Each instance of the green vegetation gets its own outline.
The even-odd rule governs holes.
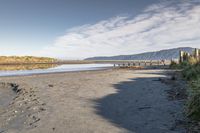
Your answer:
[[[192,118],[193,119],[200,121],[200,63],[199,63],[192,65],[188,65],[183,71],[183,75],[185,79],[189,81],[190,87],[189,91],[188,89],[189,95],[188,106],[187,110],[188,116]]]
[[[189,82],[190,88],[187,90],[189,94],[187,105],[187,115],[191,118],[195,120],[200,121],[200,61],[192,57],[188,59],[188,61],[183,62],[179,64],[175,63],[177,62],[172,62],[170,66],[171,68],[176,69],[180,69],[182,70],[182,74],[185,79]]]
[[[52,58],[45,57],[41,57],[25,56],[0,56],[0,64],[23,64],[38,63],[53,63],[57,61],[56,59]]]

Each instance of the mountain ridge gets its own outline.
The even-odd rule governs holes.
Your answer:
[[[158,51],[150,52],[146,52],[138,54],[125,55],[111,56],[102,56],[87,58],[84,60],[165,60],[178,59],[179,57],[179,51],[184,51],[190,53],[192,53],[194,50],[194,48],[190,47],[177,47],[179,48],[166,49]]]

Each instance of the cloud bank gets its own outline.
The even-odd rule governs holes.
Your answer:
[[[113,55],[134,54],[143,52],[159,50],[169,48],[190,46],[191,47],[200,47],[200,1],[194,0],[177,0],[176,2],[172,1],[164,1],[160,3],[151,5],[138,15],[134,17],[130,16],[118,16],[105,20],[99,22],[95,24],[89,24],[67,30],[66,34],[57,38],[54,44],[41,50],[38,54],[44,56],[48,56],[60,58],[77,59],[81,59],[89,57],[98,56],[109,56]]]

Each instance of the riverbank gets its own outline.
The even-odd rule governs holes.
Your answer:
[[[6,133],[10,132],[21,133],[50,133],[79,132],[88,133],[92,132],[103,133],[130,132],[142,133],[163,132],[171,133],[178,132],[182,133],[185,132],[184,126],[177,122],[184,120],[183,111],[183,101],[179,100],[169,100],[167,91],[172,89],[172,87],[161,82],[161,79],[168,79],[165,70],[137,70],[115,69],[110,69],[108,70],[73,72],[63,73],[45,74],[28,76],[8,77],[0,77],[0,81],[3,83],[14,83],[14,85],[17,89],[16,96],[13,100],[7,107],[3,107],[0,118],[0,132]],[[13,85],[9,86],[4,89],[12,89]]]
[[[17,65],[17,67],[13,66],[12,68],[11,66],[11,70],[2,70],[4,68],[10,69],[10,67],[2,67],[0,66],[2,68],[0,71],[0,77],[11,76],[20,76],[31,75],[42,74],[59,73],[69,72],[84,71],[101,70],[109,69],[113,68],[113,65],[111,64],[73,64],[57,65],[53,65],[51,64],[50,66],[48,65],[43,66],[39,65],[40,66],[36,65],[24,66],[21,67]],[[18,70],[15,70],[16,69]]]
[[[187,96],[188,94],[186,105],[186,114],[189,119],[188,123],[189,123],[190,132],[200,132],[200,94],[200,65],[199,60],[192,57],[189,57],[188,60],[179,64],[176,64],[175,62],[171,64],[171,68],[177,69],[179,72],[182,78],[186,83],[187,81]]]

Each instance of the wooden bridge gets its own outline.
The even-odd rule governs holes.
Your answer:
[[[139,67],[149,67],[153,66],[151,67],[160,66],[168,66],[170,65],[172,61],[174,61],[178,63],[181,63],[185,61],[190,61],[188,60],[192,59],[196,61],[200,61],[200,50],[196,48],[192,54],[182,51],[180,51],[179,58],[178,60],[172,60],[174,59],[170,60],[129,60],[125,61],[125,60],[112,63],[114,64],[114,67],[124,68]]]
[[[120,62],[121,61],[112,64],[114,64],[114,67],[124,68],[139,67],[144,67],[159,66],[169,66],[171,62],[172,61],[166,60],[134,60],[130,61],[132,60],[128,60],[126,61],[122,61]]]

